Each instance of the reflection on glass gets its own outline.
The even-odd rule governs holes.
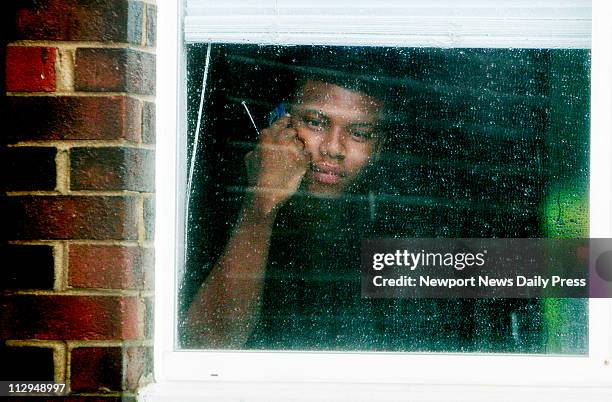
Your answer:
[[[393,237],[587,237],[588,215],[589,52],[585,50],[461,49],[430,49],[230,45],[214,45],[212,49],[202,120],[188,209],[186,264],[181,280],[179,342],[184,348],[295,350],[497,352],[586,354],[587,350],[587,301],[579,299],[363,299],[360,292],[359,239]],[[188,48],[188,103],[189,147],[193,147],[206,48],[196,45]]]

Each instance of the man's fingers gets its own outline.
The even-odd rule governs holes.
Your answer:
[[[293,129],[291,130],[295,132],[294,133],[292,136],[292,141],[302,150],[306,149],[305,148],[305,141],[298,135],[297,130]]]
[[[285,115],[276,121],[269,127],[261,130],[259,142],[262,143],[269,143],[278,141],[283,136],[282,131],[288,127],[290,120],[290,115]]]
[[[289,114],[285,114],[284,116],[276,120],[270,127],[271,130],[277,131],[281,130],[285,128],[289,125],[290,120],[290,116]]]
[[[272,131],[268,128],[261,130],[260,135],[258,140],[258,144],[261,144],[272,143],[274,139],[273,140]]]
[[[288,128],[290,120],[290,116],[289,115],[285,115],[273,123],[269,128],[271,132],[271,134],[274,140],[281,138],[282,140],[284,130]]]
[[[297,137],[297,130],[292,128],[286,128],[281,131],[281,134],[280,138],[286,141],[290,141]]]

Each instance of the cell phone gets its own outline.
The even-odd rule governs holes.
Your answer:
[[[279,119],[284,116],[287,112],[285,104],[281,102],[269,113],[268,118],[268,124],[269,126]]]

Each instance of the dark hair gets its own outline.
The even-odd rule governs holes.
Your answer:
[[[318,46],[316,47],[301,47],[290,55],[290,60],[286,63],[295,74],[294,93],[307,80],[328,82],[342,87],[360,92],[384,102],[388,100],[390,93],[382,81],[388,74],[385,67],[388,62],[378,50],[366,47],[340,47]]]

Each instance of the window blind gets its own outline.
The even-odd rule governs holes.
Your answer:
[[[298,44],[368,45],[377,46],[483,48],[591,48],[591,0],[376,0],[185,0],[184,18],[185,40],[189,43],[205,42],[224,43]]]

